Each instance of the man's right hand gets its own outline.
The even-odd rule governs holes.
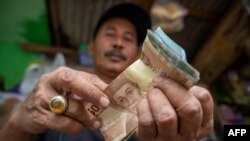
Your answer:
[[[97,118],[91,115],[84,106],[87,102],[106,108],[110,103],[103,91],[106,88],[107,84],[97,77],[97,76],[80,71],[70,69],[65,67],[61,67],[56,70],[55,71],[41,76],[35,87],[19,108],[13,114],[3,130],[8,130],[7,126],[13,127],[21,133],[34,134],[41,133],[48,129],[50,129],[70,133],[76,133],[82,131],[86,127],[95,129],[100,127],[101,123]],[[56,114],[51,111],[49,107],[49,102],[53,96],[57,95],[62,95],[66,96],[68,103],[68,107],[66,111],[62,114]],[[0,131],[0,140],[4,134],[6,135],[8,131]]]

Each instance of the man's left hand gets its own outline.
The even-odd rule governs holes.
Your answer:
[[[197,86],[192,86],[189,90],[179,84],[173,80],[169,79],[165,79],[161,77],[158,77],[153,80],[153,88],[148,91],[147,98],[141,100],[137,107],[138,116],[139,122],[137,134],[143,141],[181,141],[193,141],[198,140],[206,136],[212,131],[213,127],[213,101],[209,91],[201,87]]]

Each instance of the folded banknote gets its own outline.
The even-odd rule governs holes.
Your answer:
[[[123,71],[117,78],[112,81],[104,91],[107,95],[111,102],[111,106],[106,109],[101,109],[93,113],[96,115],[102,120],[102,124],[101,131],[103,134],[106,141],[116,141],[125,140],[131,136],[134,132],[137,127],[138,123],[137,118],[136,106],[139,100],[146,96],[147,90],[151,87],[153,78],[159,75],[163,77],[167,77],[174,80],[188,89],[192,86],[199,81],[199,72],[195,69],[186,61],[186,57],[185,52],[182,48],[173,41],[159,28],[153,32],[148,29],[147,35],[142,47],[142,52],[140,58]],[[89,104],[88,108],[94,105]]]

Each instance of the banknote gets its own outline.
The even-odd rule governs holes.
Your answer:
[[[93,114],[98,116],[102,120],[102,124],[101,131],[103,134],[106,141],[115,141],[126,140],[136,130],[138,123],[136,107],[137,103],[144,97],[145,97],[149,88],[152,87],[152,81],[154,77],[159,75],[163,77],[171,78],[188,89],[189,88],[199,81],[199,72],[194,68],[186,61],[186,57],[185,52],[179,45],[174,42],[159,28],[153,32],[150,30],[148,30],[147,35],[142,47],[142,52],[140,58],[123,71],[120,75],[113,80],[104,91],[107,95],[111,102],[110,108],[97,110],[93,112],[93,109],[91,110]],[[91,109],[91,104],[87,107]]]

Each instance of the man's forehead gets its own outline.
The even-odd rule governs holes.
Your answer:
[[[130,32],[136,34],[137,34],[136,28],[135,27],[129,20],[122,18],[112,18],[108,20],[101,26],[108,29],[111,29],[116,30],[116,28],[120,28],[126,30],[124,31]]]

